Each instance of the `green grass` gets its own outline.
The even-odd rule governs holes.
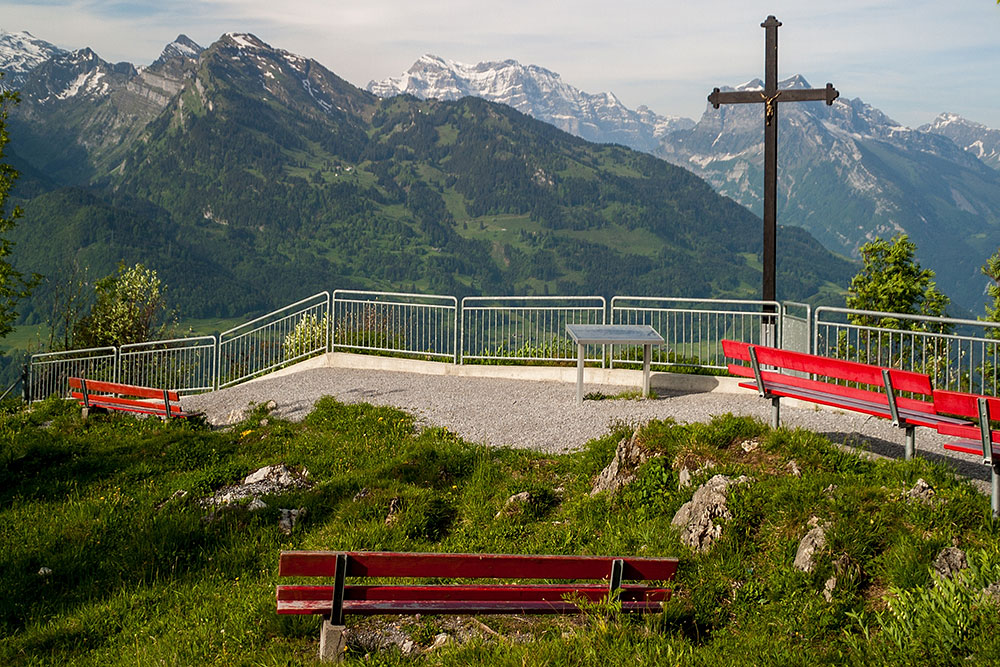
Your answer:
[[[309,664],[317,652],[318,619],[274,614],[278,551],[285,549],[376,549],[417,551],[667,555],[681,558],[675,594],[662,615],[635,618],[593,609],[579,616],[535,619],[483,617],[493,630],[413,658],[388,649],[368,650],[370,663],[447,665],[990,664],[1000,660],[1000,613],[978,590],[1000,578],[1000,540],[989,517],[988,500],[942,467],[924,461],[882,462],[845,452],[809,431],[772,430],[757,421],[723,415],[706,424],[677,425],[669,420],[649,422],[639,432],[639,443],[661,455],[642,465],[634,482],[615,496],[589,494],[593,477],[610,461],[617,442],[633,433],[634,425],[620,423],[578,453],[558,456],[470,445],[443,428],[418,429],[412,416],[390,408],[341,404],[327,397],[298,425],[256,412],[229,431],[213,431],[187,423],[98,416],[82,422],[75,407],[54,401],[0,416],[0,664],[149,665]],[[669,520],[695,489],[678,485],[679,469],[700,470],[709,461],[715,467],[694,475],[695,486],[714,474],[749,475],[753,481],[729,493],[730,518],[712,552],[697,555],[682,545]],[[210,521],[197,500],[269,463],[309,469],[312,488],[265,499],[268,508],[255,514],[237,506]],[[955,544],[966,550],[974,567],[957,583],[932,585],[928,567],[940,548]],[[813,516],[831,525],[814,574],[792,568],[797,545]],[[400,619],[401,628],[424,648],[440,630],[454,631],[456,619],[428,617]],[[902,493],[921,476],[936,489],[937,505],[907,503]],[[829,603],[820,593],[836,558],[846,554],[851,565]],[[276,526],[280,508],[306,507],[306,517],[288,537]],[[527,490],[538,500],[496,517],[508,497]],[[390,620],[348,618],[349,626],[378,632]],[[747,453],[739,443],[757,437],[761,446]],[[796,460],[803,476],[788,474],[788,460]],[[393,503],[401,507],[396,521],[385,520]],[[365,651],[354,648],[349,659],[361,663]]]
[[[644,398],[641,389],[630,389],[611,395],[605,394],[601,392],[590,392],[584,395],[584,400],[639,400]],[[655,399],[658,397],[655,391],[650,390],[648,398]]]

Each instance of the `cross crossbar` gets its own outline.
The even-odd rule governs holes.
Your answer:
[[[763,301],[776,301],[776,237],[777,113],[779,104],[785,102],[823,101],[830,106],[840,95],[830,82],[822,89],[778,89],[778,49],[777,30],[782,24],[771,14],[761,25],[765,30],[765,78],[763,91],[723,91],[716,87],[707,99],[716,110],[723,104],[763,103],[765,107],[764,121],[765,125],[764,148],[763,247],[762,295]],[[773,306],[765,306],[765,312],[773,312]],[[773,326],[773,322],[765,321],[768,326]]]

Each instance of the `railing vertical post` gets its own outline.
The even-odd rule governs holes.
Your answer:
[[[466,322],[465,307],[465,299],[468,297],[463,297],[459,305],[459,327],[458,336],[459,334],[458,351],[459,354],[458,361],[459,365],[464,365],[464,347]]]
[[[326,340],[326,349],[327,355],[333,351],[333,305],[333,293],[330,293],[327,302],[327,324],[325,328]]]
[[[213,390],[217,391],[219,388],[221,380],[221,337],[217,334],[213,336],[215,340],[213,353],[214,355],[214,367]]]
[[[601,325],[607,325],[607,311],[608,305],[605,297],[601,296]],[[607,366],[609,347],[608,345],[603,345],[602,349],[601,368],[606,368]],[[646,387],[646,394],[648,394],[648,387]]]
[[[456,297],[455,302],[454,329],[453,334],[454,340],[455,364],[459,366],[462,362],[462,358],[460,344],[460,328],[462,324],[460,313],[460,305],[458,300]]]

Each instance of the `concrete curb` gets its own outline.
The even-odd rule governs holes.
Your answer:
[[[315,357],[262,377],[273,378],[315,368],[347,368],[365,370],[402,372],[445,376],[494,378],[575,384],[577,371],[575,366],[458,365],[453,363],[407,359],[394,357],[334,352]],[[651,372],[649,385],[653,391],[676,393],[744,393],[749,390],[738,387],[741,378],[660,372]],[[583,381],[587,384],[642,388],[642,370],[608,369],[586,367]]]

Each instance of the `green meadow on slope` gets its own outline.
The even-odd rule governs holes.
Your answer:
[[[548,618],[482,617],[489,632],[470,619],[425,616],[397,620],[402,632],[424,650],[442,630],[457,638],[440,648],[406,657],[396,649],[350,645],[349,660],[369,664],[513,665],[816,664],[991,664],[1000,660],[998,601],[983,590],[1000,580],[1000,542],[987,499],[943,467],[924,461],[873,461],[806,431],[773,430],[753,420],[726,415],[687,427],[656,420],[641,427],[636,441],[655,455],[640,467],[635,481],[616,494],[590,495],[592,480],[636,426],[622,423],[578,453],[555,456],[465,443],[443,428],[416,429],[413,417],[394,409],[344,404],[325,397],[302,423],[288,423],[258,409],[229,430],[213,430],[194,424],[99,416],[83,422],[76,406],[54,401],[0,415],[0,570],[0,663],[7,665],[302,664],[316,659],[319,619],[274,614],[278,551],[285,549],[370,549],[412,551],[664,555],[681,559],[673,597],[662,614],[629,618],[599,605],[578,616]],[[710,551],[699,555],[682,544],[670,518],[699,485],[715,474],[748,475],[750,482],[730,488],[721,538]],[[198,501],[263,466],[278,463],[309,472],[311,487],[264,499],[268,508],[253,513],[244,504],[211,515]],[[792,567],[799,542],[815,523],[827,525],[827,541],[811,574]],[[966,551],[970,567],[951,581],[932,577],[930,565],[941,550],[954,545]],[[306,515],[287,536],[277,527],[279,508],[306,508]],[[913,501],[904,494],[922,477],[935,489],[933,505]],[[348,618],[348,624],[376,637],[394,620]],[[530,491],[531,502],[501,512],[510,495]],[[823,596],[824,583],[835,573],[839,579],[829,602]],[[680,468],[695,470],[692,487],[679,485]],[[791,459],[802,470],[800,478],[789,471]],[[740,446],[756,437],[759,448]]]

